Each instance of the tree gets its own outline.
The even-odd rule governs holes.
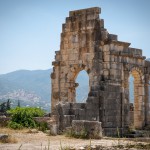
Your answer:
[[[20,107],[20,100],[18,100],[17,108],[18,107]]]
[[[6,109],[9,110],[11,109],[11,103],[10,99],[8,99],[6,105]]]
[[[6,102],[4,102],[0,104],[0,112],[6,112],[7,108],[6,107]]]

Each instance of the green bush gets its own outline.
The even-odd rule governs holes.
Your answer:
[[[8,127],[10,127],[14,129],[22,129],[24,127],[22,125],[12,121],[11,120],[8,124]]]
[[[42,117],[44,115],[44,111],[43,110],[39,108],[29,107],[17,107],[13,109],[12,109],[8,111],[7,111],[11,116],[11,120],[8,125],[11,128],[16,129],[20,129],[24,127],[29,128],[27,127],[34,128],[38,126],[38,124],[34,121],[33,117]]]

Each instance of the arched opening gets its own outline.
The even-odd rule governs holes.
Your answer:
[[[129,122],[131,126],[132,124],[134,128],[142,128],[143,124],[144,114],[143,115],[144,111],[143,105],[144,101],[144,88],[141,75],[140,74],[137,70],[132,70],[129,77],[129,100],[130,114],[129,119],[130,117]]]
[[[130,111],[130,115],[129,118],[130,126],[134,126],[134,76],[133,78],[132,74],[130,74],[129,79],[129,105],[130,109],[129,107]]]
[[[81,103],[86,101],[88,96],[89,90],[89,76],[85,70],[81,70],[83,71],[80,71],[76,79],[76,83],[78,83],[78,87],[76,89],[76,102]]]

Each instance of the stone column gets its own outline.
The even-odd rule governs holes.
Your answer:
[[[144,125],[144,121],[145,115],[144,117],[145,110],[143,105],[144,103],[144,86],[141,82],[140,84],[140,81],[135,78],[134,85],[134,100],[135,98],[134,102],[135,106],[134,107],[134,124],[135,128],[137,128],[141,129]]]
[[[150,89],[149,80],[149,76],[147,73],[145,76],[145,82],[144,86],[145,90],[145,125],[150,125],[150,118],[149,114],[150,110],[150,103],[149,98],[150,100],[149,95],[150,97],[149,92],[149,87]]]
[[[59,80],[60,82],[59,77],[59,65],[56,65],[55,63],[55,67],[53,69],[53,73],[51,75],[51,83],[52,87],[51,102],[51,110],[52,114],[55,114],[55,108],[56,104],[60,101],[60,91],[59,93],[60,89],[60,85]]]

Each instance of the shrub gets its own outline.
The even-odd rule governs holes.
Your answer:
[[[14,129],[22,129],[24,127],[29,128],[27,127],[33,128],[37,127],[37,123],[34,121],[33,117],[40,117],[44,115],[44,111],[43,110],[39,108],[29,107],[17,107],[13,109],[12,109],[8,111],[7,111],[11,116],[11,120],[8,125],[10,127]]]
[[[8,123],[8,127],[15,129],[22,129],[24,127],[22,125],[12,121],[11,121]]]
[[[74,129],[70,129],[66,132],[66,136],[71,137],[83,139],[88,139],[89,138],[88,133],[86,130],[87,129],[82,129],[81,131],[77,133],[74,131],[72,130]]]
[[[39,130],[44,132],[45,131],[48,129],[48,125],[47,122],[41,122],[39,123],[38,124],[38,128]]]

